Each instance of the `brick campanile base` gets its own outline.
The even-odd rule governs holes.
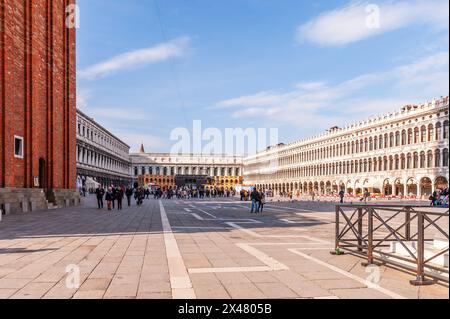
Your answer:
[[[75,205],[79,203],[79,196],[76,189],[76,69],[75,56],[76,30],[70,22],[71,10],[76,0],[0,0],[0,208],[8,212],[37,210],[55,206]]]

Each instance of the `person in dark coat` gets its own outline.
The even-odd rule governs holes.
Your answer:
[[[122,188],[120,186],[116,191],[115,197],[117,201],[117,204],[118,210],[122,210],[122,203],[124,195],[124,192]]]
[[[339,192],[340,202],[340,203],[344,203],[345,192],[346,191],[342,190]]]
[[[105,198],[107,202],[107,206],[108,210],[111,210],[112,208],[112,203],[114,198],[114,194],[113,193],[112,188],[109,188],[107,192],[106,191],[106,195]]]
[[[125,190],[125,194],[127,198],[128,207],[132,206],[131,205],[131,198],[133,195],[133,189],[131,187],[127,187],[126,192]]]
[[[117,189],[113,186],[111,187],[112,191],[112,208],[115,209],[115,205],[116,195]]]
[[[259,193],[255,187],[252,192],[250,197],[252,202],[251,211],[251,213],[253,213],[257,214],[259,210],[259,202],[260,198]]]
[[[103,197],[105,193],[105,191],[102,186],[98,186],[96,189],[95,193],[97,198],[98,208],[98,209],[102,209],[104,205],[103,202]]]

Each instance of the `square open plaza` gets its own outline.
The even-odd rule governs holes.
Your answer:
[[[202,153],[145,152],[153,146],[145,141],[137,153],[116,134],[77,107],[76,60],[76,27],[70,27],[72,10],[77,10],[74,0],[34,1],[0,0],[0,299],[49,298],[100,299],[104,298],[187,299],[448,299],[448,244],[449,98],[445,96],[402,106],[380,116],[364,118],[341,127],[335,126],[320,134],[288,143],[276,143],[251,155],[206,155]]]

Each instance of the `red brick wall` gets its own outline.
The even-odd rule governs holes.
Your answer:
[[[44,159],[46,163],[47,187],[59,189],[75,188],[76,172],[76,74],[75,51],[75,29],[66,28],[66,7],[76,0],[0,0],[0,180],[0,187],[28,188],[33,186],[33,177],[39,176],[39,159]],[[14,135],[24,136],[24,159],[14,158]]]

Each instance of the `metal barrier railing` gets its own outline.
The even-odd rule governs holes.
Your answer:
[[[437,281],[449,282],[448,277],[448,267],[438,265],[432,262],[449,251],[448,245],[441,249],[433,249],[432,255],[425,256],[427,242],[433,242],[438,235],[449,243],[449,229],[448,225],[449,209],[438,209],[427,206],[371,205],[336,205],[336,229],[335,254],[339,254],[346,251],[367,258],[367,262],[362,265],[383,264],[390,264],[416,273],[416,279],[409,282],[413,285],[425,285],[432,284]],[[406,256],[388,251],[385,247],[391,247],[392,243],[397,243],[407,252]]]

